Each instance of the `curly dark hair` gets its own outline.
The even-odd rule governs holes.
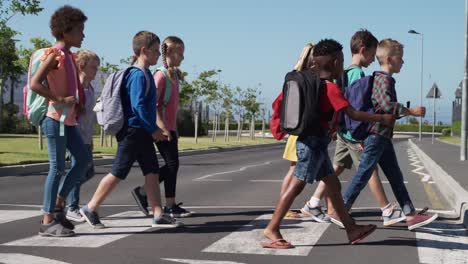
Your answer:
[[[65,5],[54,12],[50,20],[50,28],[53,36],[58,40],[63,39],[64,33],[70,32],[74,27],[83,23],[88,19],[81,10],[68,5]]]
[[[337,52],[342,51],[343,47],[340,43],[335,40],[331,39],[323,39],[318,42],[314,47],[313,51],[313,55],[314,57],[319,56],[335,55]]]
[[[351,54],[355,54],[359,53],[359,49],[362,47],[368,48],[377,48],[378,42],[378,41],[374,35],[369,31],[365,29],[361,29],[355,33],[352,37],[350,43]]]

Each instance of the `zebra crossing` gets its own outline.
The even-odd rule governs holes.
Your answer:
[[[220,231],[224,235],[200,246],[199,252],[205,256],[224,254],[226,260],[195,259],[190,255],[180,254],[176,256],[160,258],[158,263],[252,263],[232,260],[230,256],[238,255],[253,256],[274,256],[305,257],[314,254],[315,246],[320,244],[320,240],[327,236],[327,232],[333,228],[338,228],[331,224],[316,223],[307,218],[299,219],[285,219],[282,225],[282,234],[297,247],[289,250],[262,249],[258,244],[264,240],[262,233],[272,214],[261,214],[225,233]],[[78,250],[97,249],[116,244],[126,238],[136,235],[151,233],[155,228],[151,228],[149,219],[142,216],[140,211],[124,210],[102,218],[102,222],[109,228],[94,230],[86,224],[80,224],[76,226],[77,237],[67,238],[48,238],[41,237],[32,232],[29,236],[4,242],[0,246],[0,263],[68,263],[51,259],[47,254],[36,255],[33,249],[38,247],[57,248],[74,248]],[[463,226],[440,223],[435,223],[428,227],[412,232],[406,231],[408,237],[403,239],[412,239],[416,240],[419,263],[468,263],[468,232]],[[37,217],[41,214],[37,209],[27,210],[4,210],[0,208],[0,233],[4,224],[14,224],[15,222]],[[346,241],[344,230],[341,234],[344,241]],[[17,253],[23,247],[26,252]],[[376,235],[371,241],[378,240]],[[413,247],[406,250],[414,250]],[[13,253],[9,250],[14,248]]]

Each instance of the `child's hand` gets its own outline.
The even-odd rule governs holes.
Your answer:
[[[395,122],[395,116],[391,114],[383,114],[380,123],[384,125],[385,126],[389,127],[393,127]]]
[[[70,106],[74,105],[76,102],[76,98],[73,96],[66,96],[68,97],[63,97],[59,98],[58,102]]]
[[[157,130],[157,131],[152,134],[152,136],[153,140],[157,142],[166,140],[168,138],[162,133],[164,132],[160,129]]]
[[[171,141],[172,139],[172,137],[170,131],[164,128],[165,129],[161,129],[164,136],[166,137],[167,141]]]
[[[420,106],[413,108],[409,109],[410,113],[410,115],[416,116],[420,116],[424,117],[426,112],[426,108],[421,106]]]

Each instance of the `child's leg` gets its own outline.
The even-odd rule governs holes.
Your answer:
[[[72,127],[66,126],[66,141],[67,147],[71,154],[74,160],[70,169],[65,177],[60,189],[58,199],[58,206],[64,208],[65,199],[73,188],[78,184],[80,184],[81,180],[84,176],[89,167],[92,158],[87,147],[84,143],[77,127]]]
[[[346,208],[351,208],[353,204],[362,190],[367,184],[375,167],[380,159],[382,154],[384,150],[384,147],[380,136],[376,135],[370,135],[365,141],[364,145],[364,149],[361,158],[358,169],[356,173],[353,177],[351,182],[345,192],[344,199]]]
[[[60,136],[59,131],[59,122],[47,117],[43,121],[41,125],[43,133],[46,137],[49,160],[50,161],[49,172],[44,185],[43,207],[42,209],[44,213],[43,224],[50,224],[54,219],[54,212],[56,201],[56,199],[60,183],[60,179],[65,170],[65,163],[66,141],[65,136]]]
[[[288,211],[298,194],[300,194],[304,187],[306,183],[300,180],[295,177],[292,177],[291,181],[285,192],[281,194],[273,215],[271,220],[267,226],[264,231],[264,235],[271,240],[281,239],[282,237],[281,233],[279,232],[279,228],[281,221],[284,217],[287,211]]]
[[[147,195],[148,200],[152,209],[154,217],[158,217],[162,215],[161,200],[160,185],[159,178],[159,174],[154,173],[150,173],[145,175],[145,181],[144,188]]]
[[[385,147],[380,160],[379,159],[379,164],[386,176],[392,188],[393,192],[405,215],[410,215],[415,212],[415,209],[409,195],[405,185],[403,175],[400,169],[394,149],[393,144],[390,139],[385,139]]]
[[[80,180],[70,192],[67,198],[67,201],[69,209],[72,210],[79,209],[79,200],[81,185],[82,185],[94,176],[94,164],[92,158],[88,168],[88,169],[83,177],[80,178]],[[86,147],[88,151],[89,156],[92,157],[92,150],[91,145],[87,144],[86,143]],[[72,155],[71,156],[71,162],[73,167],[76,162],[76,158]]]
[[[108,196],[121,180],[121,179],[115,176],[111,173],[109,173],[101,180],[91,200],[87,205],[90,210],[96,212],[100,206],[107,196]]]
[[[294,177],[294,171],[296,164],[296,162],[291,162],[290,165],[289,169],[283,180],[281,187],[280,196],[285,193],[289,186],[291,182]]]
[[[337,177],[332,175],[322,179],[328,191],[328,197],[333,205],[339,218],[345,227],[349,241],[354,243],[359,241],[370,234],[376,229],[375,225],[356,225],[349,215],[344,205],[342,196],[339,190],[340,183]]]
[[[156,143],[158,150],[165,162],[164,166],[160,168],[160,176],[159,180],[160,182],[164,181],[166,204],[167,207],[173,207],[176,203],[176,191],[177,177],[179,166],[178,141],[176,131],[171,131],[172,141],[161,141]]]
[[[376,167],[372,173],[371,177],[369,181],[369,187],[373,195],[381,208],[382,208],[386,207],[389,203],[388,199],[387,198],[380,178],[378,172],[378,168]]]

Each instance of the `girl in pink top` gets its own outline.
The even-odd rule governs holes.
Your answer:
[[[188,211],[181,207],[182,203],[176,203],[176,190],[177,176],[179,164],[177,124],[177,113],[179,105],[179,83],[184,80],[181,72],[178,68],[184,58],[184,51],[185,47],[183,41],[178,37],[174,36],[170,36],[165,39],[161,45],[163,68],[159,68],[154,74],[157,91],[157,118],[156,123],[159,128],[163,130],[165,135],[168,135],[167,141],[160,141],[156,143],[158,149],[165,162],[164,166],[160,168],[160,182],[164,182],[166,202],[164,209],[164,213],[174,217],[187,217],[192,215],[192,212]],[[143,213],[148,214],[146,196],[142,187],[136,187],[132,192],[132,194]],[[169,90],[167,85],[171,85]],[[168,91],[171,95],[167,95]]]
[[[64,210],[66,197],[90,165],[91,157],[86,149],[77,127],[76,117],[85,101],[83,90],[80,86],[74,56],[70,51],[71,47],[80,47],[84,37],[84,22],[88,19],[81,10],[70,6],[63,6],[54,12],[50,21],[50,27],[53,35],[57,40],[57,44],[53,47],[47,49],[37,72],[32,76],[30,86],[32,90],[49,100],[49,110],[41,124],[41,128],[47,139],[47,143],[50,167],[44,186],[43,210],[44,214],[39,231],[39,235],[61,237],[74,235],[74,225],[65,218]],[[66,174],[60,187],[61,177],[65,171],[65,153],[68,148],[75,161],[68,173]]]

